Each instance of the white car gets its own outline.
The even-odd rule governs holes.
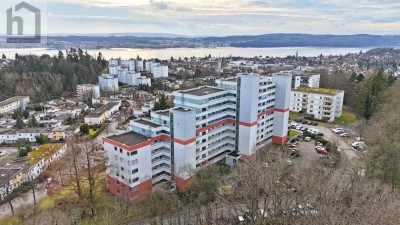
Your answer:
[[[348,133],[342,133],[341,132],[340,137],[350,137],[350,134]]]
[[[314,128],[309,128],[308,131],[309,132],[316,135],[319,134],[319,130]]]
[[[344,133],[345,132],[343,128],[336,128],[331,130],[334,132],[337,133]]]
[[[8,154],[6,153],[8,152],[2,151],[0,152],[0,156],[4,156]]]
[[[298,125],[298,127],[297,125],[295,129],[298,130],[300,130],[304,127],[300,125]]]
[[[311,137],[305,137],[304,141],[305,140],[307,142],[311,141]]]

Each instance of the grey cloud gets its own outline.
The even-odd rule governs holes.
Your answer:
[[[149,0],[150,4],[154,9],[159,10],[166,10],[170,8],[170,6],[166,3],[162,1],[158,1],[150,0],[150,2]]]

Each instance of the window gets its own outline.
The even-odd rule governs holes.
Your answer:
[[[138,172],[138,169],[134,169],[133,171],[132,169],[132,174],[134,174]]]
[[[129,154],[132,156],[137,154],[137,151],[133,151]]]
[[[132,178],[132,183],[139,181],[139,178],[134,178],[133,180]]]
[[[120,147],[120,153],[122,153],[122,149]]]
[[[124,167],[121,166],[121,171],[124,171]]]

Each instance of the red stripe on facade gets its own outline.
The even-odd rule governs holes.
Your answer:
[[[281,137],[276,136],[272,136],[272,142],[275,144],[277,144],[281,145],[285,143],[287,139],[287,136]]]
[[[285,113],[283,112],[288,112],[291,111],[287,108],[285,109],[281,109],[275,108],[275,112],[280,112]]]
[[[209,129],[225,124],[230,123],[234,124],[237,122],[233,119],[227,119],[220,121],[209,125],[205,127],[200,128],[196,130],[196,133],[200,133]]]
[[[272,113],[276,110],[275,109],[272,109],[268,110],[259,114],[258,113],[258,117],[261,117],[270,113]]]
[[[127,151],[134,151],[144,147],[150,145],[154,142],[161,139],[165,140],[170,141],[170,136],[165,134],[160,134],[162,135],[159,135],[141,143],[131,146],[126,146],[126,145],[104,137],[103,136],[103,141],[119,148],[123,149]]]
[[[193,176],[186,179],[181,178],[177,176],[175,176],[175,180],[177,189],[179,191],[183,191],[187,190],[191,186],[194,181],[195,177]]]
[[[142,182],[136,186],[134,187],[130,187],[127,185],[121,182],[110,176],[108,176],[107,179],[107,190],[114,195],[123,199],[133,205],[135,205],[141,202],[149,196],[152,190],[152,179],[148,179],[148,180]]]
[[[174,138],[174,142],[182,145],[188,145],[196,141],[196,138],[194,138],[184,141],[180,140],[176,138]]]
[[[257,121],[250,123],[248,123],[240,121],[239,122],[240,125],[249,127],[256,126],[257,125]]]

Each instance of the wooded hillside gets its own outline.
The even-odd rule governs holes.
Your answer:
[[[106,62],[101,53],[95,58],[80,49],[70,49],[64,53],[60,51],[58,56],[51,57],[47,55],[38,56],[30,55],[23,56],[16,54],[14,59],[4,69],[0,71],[0,101],[18,95],[27,95],[31,97],[31,101],[38,102],[48,100],[62,96],[72,96],[75,92],[77,84],[88,83],[97,83],[99,74],[106,66]]]

